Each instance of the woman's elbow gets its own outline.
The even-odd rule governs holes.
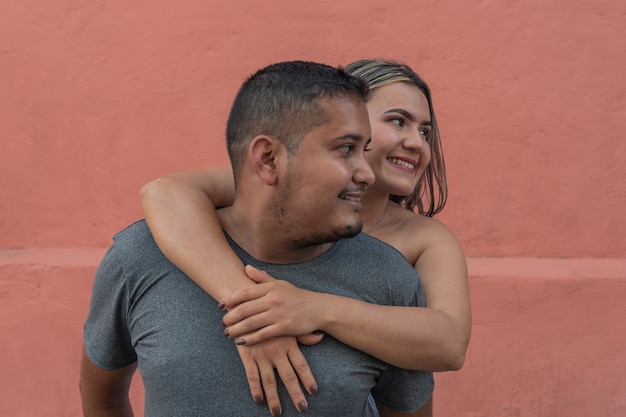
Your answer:
[[[460,337],[456,340],[452,344],[450,352],[450,361],[449,365],[451,371],[457,371],[461,369],[464,365],[469,344],[470,336],[469,331],[467,334]]]
[[[156,194],[157,194],[159,189],[162,182],[162,178],[158,178],[147,183],[142,186],[139,193],[141,201],[144,202],[152,198]]]
[[[441,371],[458,371],[464,366],[468,346],[469,344],[469,335],[466,337],[458,337],[447,340],[445,344],[441,346],[442,355],[440,356],[442,360],[441,367],[442,367]]]
[[[456,371],[460,370],[463,366],[465,361],[466,354],[466,350],[458,350],[458,351],[451,355],[449,358],[447,365],[447,370],[452,371]]]

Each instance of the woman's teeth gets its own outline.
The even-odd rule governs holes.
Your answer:
[[[394,164],[400,165],[409,169],[413,170],[415,169],[415,165],[411,163],[395,158],[388,158],[389,162],[390,162]]]

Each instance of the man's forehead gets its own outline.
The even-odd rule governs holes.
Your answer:
[[[357,97],[353,99],[344,98],[326,100],[323,108],[327,115],[326,122],[312,129],[305,137],[314,138],[314,142],[339,142],[343,141],[364,142],[368,141],[371,137],[371,133],[367,109],[364,102]]]
[[[365,102],[357,96],[350,94],[344,94],[325,98],[321,100],[321,105],[331,118],[335,117],[354,118],[363,118],[368,119],[367,107]]]

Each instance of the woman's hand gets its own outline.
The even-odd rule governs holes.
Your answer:
[[[285,281],[275,279],[265,272],[248,265],[246,269],[247,276],[259,284],[240,289],[231,294],[220,303],[221,308],[229,309],[223,320],[226,327],[225,334],[232,338],[239,344],[251,345],[278,336],[303,336],[316,331],[321,328],[323,322],[322,314],[325,309],[323,302],[324,294],[300,289]],[[305,336],[309,340],[314,336]]]
[[[253,346],[238,345],[237,348],[244,366],[252,395],[257,404],[262,404],[265,395],[272,416],[277,416],[281,414],[282,410],[277,388],[276,371],[283,382],[295,407],[301,412],[308,410],[308,403],[301,387],[300,382],[309,394],[317,394],[317,384],[307,362],[302,354],[294,337],[276,337],[257,344]]]

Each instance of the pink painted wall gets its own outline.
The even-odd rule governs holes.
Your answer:
[[[619,1],[539,0],[523,2],[357,1],[186,1],[90,2],[0,1],[0,376],[0,416],[80,416],[77,380],[81,333],[93,272],[113,233],[141,216],[137,194],[142,183],[171,171],[226,162],[223,135],[226,114],[240,81],[259,67],[283,59],[311,59],[339,65],[362,57],[394,57],[410,63],[431,85],[444,142],[451,196],[442,219],[456,232],[469,255],[475,330],[464,369],[439,375],[435,410],[438,416],[626,416],[625,362],[626,234],[626,140],[626,83],[622,80],[626,67],[626,3]],[[135,388],[135,398],[140,402],[140,386]]]

